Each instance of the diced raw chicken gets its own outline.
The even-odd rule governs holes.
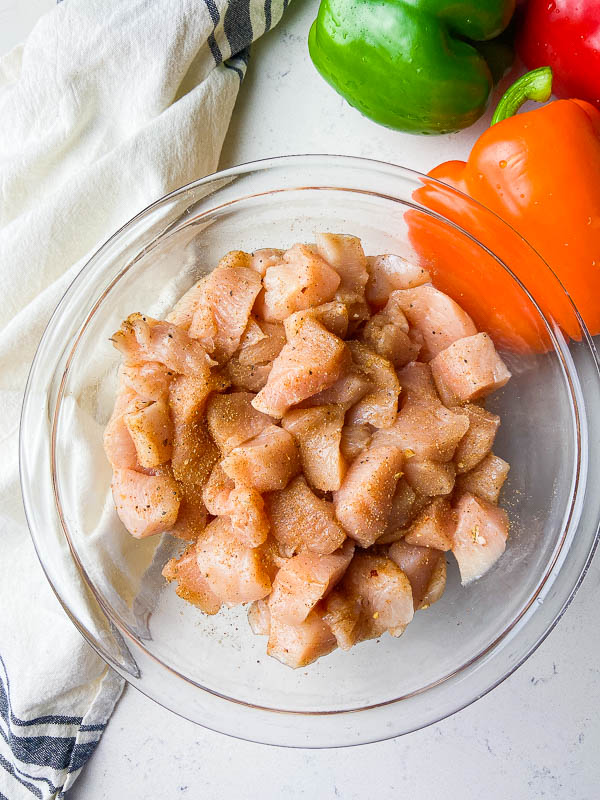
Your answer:
[[[220,260],[214,272],[219,269],[232,268],[251,268],[254,262],[251,254],[247,252],[239,250],[228,251]]]
[[[216,462],[202,490],[202,498],[208,512],[213,516],[228,515],[230,508],[230,497],[231,491],[235,488],[235,484],[233,480],[227,476],[222,467],[220,462]]]
[[[334,589],[327,597],[323,604],[322,619],[328,626],[335,637],[338,646],[343,650],[348,650],[357,643],[359,639],[361,626],[361,605],[359,597],[350,596],[340,589]]]
[[[447,405],[462,403],[484,397],[505,385],[512,375],[498,354],[490,337],[485,333],[478,334],[457,340],[435,357],[431,363],[432,372],[440,396]]]
[[[344,421],[344,410],[338,405],[324,405],[313,408],[292,410],[286,413],[282,419],[282,426],[293,435],[299,447],[302,468],[307,479],[316,488],[323,491],[334,491],[340,488],[346,468],[346,463],[340,451],[341,432]]]
[[[222,461],[223,470],[234,482],[254,486],[260,493],[283,489],[292,477],[300,471],[300,462],[298,450],[294,438],[290,433],[272,423],[258,435],[232,450]]]
[[[457,446],[469,427],[469,416],[459,410],[449,410],[438,401],[432,404],[416,403],[408,400],[398,414],[393,425],[385,431],[386,438],[403,449],[409,457],[415,456],[421,459],[430,459],[444,462],[452,459]]]
[[[281,556],[279,546],[277,542],[273,537],[269,535],[265,543],[259,547],[261,555],[263,566],[268,575],[272,583],[278,571],[285,563],[287,559]]]
[[[322,257],[305,245],[297,244],[284,253],[282,264],[268,268],[263,279],[264,293],[256,304],[255,313],[266,321],[282,321],[295,312],[317,306],[332,300],[340,283],[340,276]]]
[[[291,626],[277,620],[271,620],[267,649],[267,653],[284,664],[293,668],[304,667],[336,649],[336,640],[330,629],[317,613],[312,611],[301,625]]]
[[[340,550],[329,555],[321,555],[314,553],[303,552],[287,560],[277,573],[269,600],[269,606],[272,620],[276,619],[290,625],[297,625],[304,621],[316,605],[336,584],[342,577],[351,561],[354,551],[354,544],[348,540]]]
[[[177,302],[169,313],[165,317],[166,321],[184,329],[188,331],[195,313],[200,304],[204,302],[205,298],[204,288],[208,277],[204,276],[188,290],[185,293]]]
[[[336,515],[349,535],[363,547],[368,547],[386,531],[397,483],[402,474],[403,457],[401,448],[378,444],[376,434],[369,446],[350,466],[340,489],[333,495]]]
[[[443,497],[436,497],[429,505],[424,508],[413,522],[404,539],[407,544],[432,548],[442,551],[450,550],[452,546],[452,534],[455,523],[453,512],[447,499]]]
[[[422,285],[412,289],[397,290],[390,295],[401,307],[412,326],[416,327],[423,335],[424,341],[421,356],[427,362],[458,339],[476,334],[477,330],[472,320],[454,300],[430,285]]]
[[[248,610],[248,621],[252,631],[256,635],[263,635],[268,636],[270,629],[270,613],[268,601],[263,599],[252,602]]]
[[[341,431],[340,450],[347,463],[350,463],[363,453],[370,443],[374,429],[368,424],[350,424],[344,426]]]
[[[382,536],[378,538],[377,544],[385,544],[396,541],[404,536],[406,532],[406,528],[418,511],[419,503],[417,499],[417,495],[404,478],[400,478],[397,484],[395,492],[393,497],[389,516],[386,531]]]
[[[240,266],[219,266],[208,277],[206,288],[207,303],[213,317],[216,327],[213,356],[221,364],[231,357],[238,348],[247,325],[257,296],[261,289],[261,282],[259,274],[251,268]]]
[[[305,319],[309,316],[321,323],[324,327],[332,333],[341,338],[345,338],[348,330],[348,310],[346,304],[336,301],[332,301],[318,306],[295,312],[286,318],[283,323],[286,336],[288,340],[297,334]]]
[[[290,407],[329,387],[337,380],[348,357],[348,351],[343,341],[325,329],[320,323],[309,317],[301,325],[298,332],[284,347],[279,355],[274,361],[266,386],[258,393],[252,403],[256,409],[274,417],[281,418]]]
[[[386,359],[376,354],[362,343],[350,340],[347,344],[351,353],[354,364],[360,368],[371,382],[372,388],[367,393],[351,410],[346,421],[350,424],[368,423],[377,428],[386,428],[393,424],[397,413],[400,385],[392,364]]]
[[[357,551],[343,578],[342,587],[346,594],[359,600],[361,609],[360,630],[358,640],[375,638],[387,631],[393,636],[400,636],[413,617],[414,611],[412,592],[409,580],[402,570],[387,556]]]
[[[265,364],[271,362],[278,356],[286,342],[286,337],[284,326],[280,323],[274,323],[262,321],[257,321],[252,318],[249,322],[237,355],[240,364],[244,365]]]
[[[224,370],[233,387],[240,390],[258,392],[265,386],[272,368],[272,363],[268,363],[259,365],[251,365],[241,364],[238,357],[234,357],[227,362]]]
[[[204,505],[197,497],[189,498],[184,496],[180,504],[176,522],[168,531],[169,534],[177,538],[188,541],[197,539],[206,526],[207,518],[207,511]]]
[[[125,413],[138,408],[140,402],[135,392],[127,386],[121,386],[119,390],[111,417],[104,431],[103,438],[104,449],[107,457],[113,468],[138,469],[139,467],[136,448],[124,419]]]
[[[413,490],[418,493],[429,497],[450,494],[454,487],[456,472],[453,462],[443,463],[427,459],[420,459],[415,457],[405,461],[404,466],[404,474],[407,481]]]
[[[355,323],[367,318],[370,314],[365,298],[365,288],[368,280],[367,263],[360,239],[350,235],[327,233],[316,233],[316,250],[335,270],[339,274],[341,281],[336,293],[336,299],[347,305],[350,323]]]
[[[431,365],[416,361],[408,364],[402,369],[397,372],[402,392],[403,399],[414,405],[438,405],[440,401],[431,371]]]
[[[414,288],[430,281],[430,274],[422,268],[409,262],[400,256],[391,254],[386,254],[367,258],[367,269],[369,276],[366,288],[367,301],[377,307],[385,306],[391,292],[398,289],[405,289]]]
[[[147,362],[160,362],[173,372],[203,378],[208,378],[211,362],[203,346],[191,338],[183,329],[164,321],[160,321],[138,313],[130,315],[122,324],[121,328],[110,337],[114,345],[123,355],[125,364],[129,366]]]
[[[115,469],[113,475],[112,490],[115,506],[119,517],[130,534],[136,538],[141,538],[165,531],[172,527],[175,523],[180,505],[181,495],[176,483],[169,475],[148,475],[129,469]]]
[[[135,447],[139,464],[145,468],[153,468],[170,460],[172,455],[173,439],[173,427],[166,401],[162,399],[157,401],[148,403],[140,403],[141,407],[124,414],[123,420],[129,432]]]
[[[374,352],[390,361],[397,368],[402,367],[417,358],[422,345],[422,337],[415,338],[410,332],[407,320],[403,312],[390,300],[386,307],[380,312],[372,316],[366,323],[361,333],[361,340]]]
[[[131,389],[141,401],[154,401],[162,399],[167,396],[170,383],[175,374],[164,365],[158,362],[146,362],[141,364],[131,365],[122,365],[118,371],[123,384]]]
[[[476,405],[468,404],[461,409],[468,414],[470,422],[468,430],[457,446],[454,458],[458,474],[466,472],[472,469],[491,451],[500,422],[500,417]]]
[[[251,602],[267,596],[271,590],[271,582],[264,568],[260,548],[243,547],[234,535],[230,521],[227,517],[218,517],[208,525],[203,535],[195,545],[198,568],[207,581],[209,588],[221,602],[233,604]]]
[[[264,499],[270,524],[271,534],[278,543],[281,554],[288,557],[305,550],[314,553],[326,555],[332,553],[340,547],[346,538],[346,532],[335,516],[335,509],[331,502],[320,498],[311,490],[303,476],[297,476],[285,489],[267,494]]]
[[[508,516],[505,511],[465,491],[460,497],[456,505],[457,524],[453,537],[452,551],[458,563],[463,586],[479,578],[490,569],[504,551],[509,529]]]
[[[329,388],[317,393],[301,403],[298,407],[314,407],[324,405],[339,405],[345,412],[358,402],[371,389],[371,383],[365,374],[355,365],[351,363],[342,370],[342,374]]]
[[[171,464],[175,478],[182,483],[186,495],[195,492],[200,492],[219,456],[219,451],[211,437],[203,414],[207,399],[211,391],[227,386],[216,375],[205,381],[181,376],[174,380],[170,385],[169,402],[173,424],[173,446]]]
[[[268,426],[272,424],[271,418],[257,410],[251,404],[256,395],[248,392],[234,392],[227,394],[213,394],[208,401],[206,411],[208,426],[213,439],[223,455],[227,455],[231,450],[262,432]]]
[[[251,269],[254,269],[263,278],[268,268],[279,264],[283,261],[284,250],[269,248],[265,248],[254,251],[251,255],[248,265]]]
[[[177,581],[176,594],[183,599],[197,606],[205,613],[211,615],[217,614],[221,607],[221,602],[210,589],[207,580],[198,567],[195,545],[190,545],[179,559],[172,558],[165,566],[162,571],[163,576],[170,582]]]
[[[446,565],[445,558],[442,552],[431,548],[412,545],[404,541],[398,541],[390,546],[388,550],[389,558],[397,564],[409,580],[412,588],[414,610],[427,607],[440,598],[444,591],[446,579]]]
[[[510,466],[506,461],[491,453],[470,471],[459,476],[457,486],[460,490],[469,492],[493,504],[498,502],[500,492],[510,470]]]
[[[190,337],[200,342],[209,353],[213,353],[215,349],[218,332],[217,323],[210,304],[208,293],[211,283],[211,277],[207,276],[202,283],[198,291],[198,304],[188,328],[188,332]]]

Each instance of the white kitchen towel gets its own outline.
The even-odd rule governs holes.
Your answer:
[[[68,619],[52,593],[34,553],[22,509],[18,472],[18,433],[20,405],[30,363],[48,318],[67,286],[92,253],[115,230],[152,201],[179,186],[214,171],[247,62],[250,43],[279,21],[288,0],[67,0],[38,22],[27,41],[0,59],[0,445],[0,800],[62,797],[94,749],[122,689],[122,680],[95,655]]]

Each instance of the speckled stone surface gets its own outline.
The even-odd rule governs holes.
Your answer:
[[[286,750],[239,741],[203,729],[173,715],[128,687],[96,752],[69,795],[69,800],[200,798],[204,800],[301,800],[392,798],[470,800],[595,800],[600,797],[600,720],[600,637],[598,633],[598,595],[600,588],[600,562],[597,558],[574,602],[552,634],[518,672],[477,703],[437,725],[402,738],[357,748],[315,751]],[[378,128],[346,105],[318,76],[309,61],[305,41],[317,4],[315,0],[294,0],[282,25],[256,44],[221,159],[221,167],[259,158],[290,153],[343,153],[387,160],[425,171],[441,160],[464,157],[487,119],[465,133],[437,138],[413,137]],[[52,0],[0,0],[0,52],[4,52],[27,33],[38,15],[53,5]]]

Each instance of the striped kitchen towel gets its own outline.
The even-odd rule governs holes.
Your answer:
[[[20,405],[30,362],[49,316],[65,289],[92,252],[120,226],[155,199],[181,185],[214,171],[247,63],[250,43],[278,22],[288,0],[66,0],[40,20],[26,42],[0,59],[0,316],[0,533],[0,800],[62,797],[94,750],[122,689],[122,679],[104,664],[80,636],[56,600],[37,561],[24,519],[18,477],[18,430]]]

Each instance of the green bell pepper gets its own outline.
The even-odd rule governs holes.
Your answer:
[[[309,50],[313,63],[324,78],[351,104],[367,117],[385,126],[413,133],[446,133],[465,128],[477,120],[485,110],[493,85],[492,75],[484,57],[473,43],[487,41],[499,35],[508,25],[514,10],[515,0],[322,0],[317,17],[309,32]]]

